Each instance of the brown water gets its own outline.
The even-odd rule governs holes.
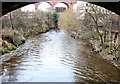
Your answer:
[[[83,43],[82,41],[71,38],[69,34],[63,31],[57,30],[58,31],[53,30],[43,34],[33,37],[29,38],[24,45],[21,46],[13,58],[3,63],[3,81],[6,82],[10,81],[11,82],[87,82],[85,83],[92,82],[106,82],[106,84],[110,84],[107,82],[117,82],[118,80],[118,69],[109,63],[105,60],[101,58],[97,55],[96,54],[91,52],[91,49],[88,44]]]

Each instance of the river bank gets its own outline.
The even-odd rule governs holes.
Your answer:
[[[0,40],[0,46],[1,44],[0,51],[1,55],[8,53],[9,53],[14,50],[19,46],[24,43],[25,43],[25,41],[28,37],[37,35],[43,33],[47,32],[48,30],[49,32],[49,28],[45,23],[41,26],[43,27],[38,27],[34,28],[36,27],[32,28],[32,31],[31,29],[26,32],[26,31],[21,32],[21,31],[10,29],[12,28],[6,28],[0,29],[0,36],[2,36],[2,38]]]
[[[89,36],[93,35],[91,34],[90,33],[88,37],[87,32],[85,36],[83,33],[83,36],[81,32],[80,34],[80,31],[73,29],[75,30],[65,30],[69,32],[71,37],[75,39],[79,39],[85,42],[82,43],[86,43],[86,42],[90,44],[91,48],[91,52],[95,52],[95,53],[100,55],[101,57],[105,59],[109,62],[115,66],[120,69],[120,60],[118,57],[118,60],[116,60],[114,54],[108,54],[109,51],[108,46],[109,48],[109,44],[107,43],[102,46],[100,46],[100,41],[99,40],[91,39],[93,40],[89,39],[92,38]],[[118,56],[119,57],[120,51],[117,52]],[[119,37],[118,38],[119,40]]]
[[[20,56],[28,51],[29,51],[29,48],[26,46],[23,45],[27,42],[28,39],[33,38],[39,35],[41,35],[50,31],[54,31],[52,30],[57,31],[59,31],[59,29],[55,29],[51,28],[53,29],[47,29],[43,31],[39,32],[38,30],[39,33],[30,35],[30,36],[26,38],[24,43],[21,44],[13,50],[12,50],[8,53],[6,53],[0,56],[0,64],[4,63],[3,62],[8,60],[15,56]],[[24,51],[25,49],[25,52]]]

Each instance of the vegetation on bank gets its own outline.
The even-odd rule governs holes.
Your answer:
[[[59,28],[66,30],[69,30],[67,31],[72,30],[76,30],[83,24],[77,19],[77,15],[73,12],[73,10],[71,6],[69,9],[62,13],[60,15],[58,25],[59,23]]]
[[[48,29],[53,29],[58,28],[58,19],[59,15],[55,12],[50,12],[46,13],[36,10],[36,12],[23,12],[19,9],[16,10],[11,12],[7,14],[8,16],[7,20],[3,15],[2,20],[2,30],[1,28],[0,33],[2,37],[1,41],[0,39],[0,44],[2,45],[0,49],[1,54],[3,54],[11,52],[13,50],[14,50],[20,45],[24,43],[25,43],[25,41],[29,36],[33,36],[39,34],[44,33],[48,31],[50,30]]]
[[[104,58],[111,61],[112,60],[120,64],[120,42],[119,44],[120,38],[120,32],[118,28],[119,28],[119,22],[118,18],[120,18],[120,16],[117,15],[106,9],[106,13],[102,13],[99,8],[98,10],[97,7],[98,6],[90,6],[89,9],[83,9],[85,10],[81,13],[79,6],[76,12],[73,12],[72,8],[67,10],[67,11],[61,14],[59,19],[60,19],[59,23],[61,28],[65,30],[70,31],[71,35],[71,37],[83,40],[87,42],[89,41],[94,49],[90,50],[99,54]],[[83,14],[84,16],[81,19],[81,17]],[[119,66],[118,64],[117,66]]]

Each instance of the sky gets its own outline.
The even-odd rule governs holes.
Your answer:
[[[44,2],[42,2],[38,7],[39,10],[43,11],[47,11],[47,8],[50,8],[52,6],[48,3]]]
[[[21,11],[27,12],[27,11],[31,12],[35,12],[35,8],[34,4],[30,4],[30,5],[25,6],[21,8]]]

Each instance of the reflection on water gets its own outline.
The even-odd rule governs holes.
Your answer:
[[[20,55],[17,55],[13,57],[9,60],[3,63],[3,70],[4,72],[3,81],[7,81],[24,82],[70,82],[117,82],[118,78],[118,69],[107,62],[107,61],[100,58],[94,53],[90,52],[91,50],[92,49],[82,44],[80,40],[76,40],[70,37],[69,34],[63,31],[56,30],[58,31],[51,31],[44,34],[29,38],[24,45],[20,49],[22,52],[25,51],[27,52],[23,54],[19,56]]]

